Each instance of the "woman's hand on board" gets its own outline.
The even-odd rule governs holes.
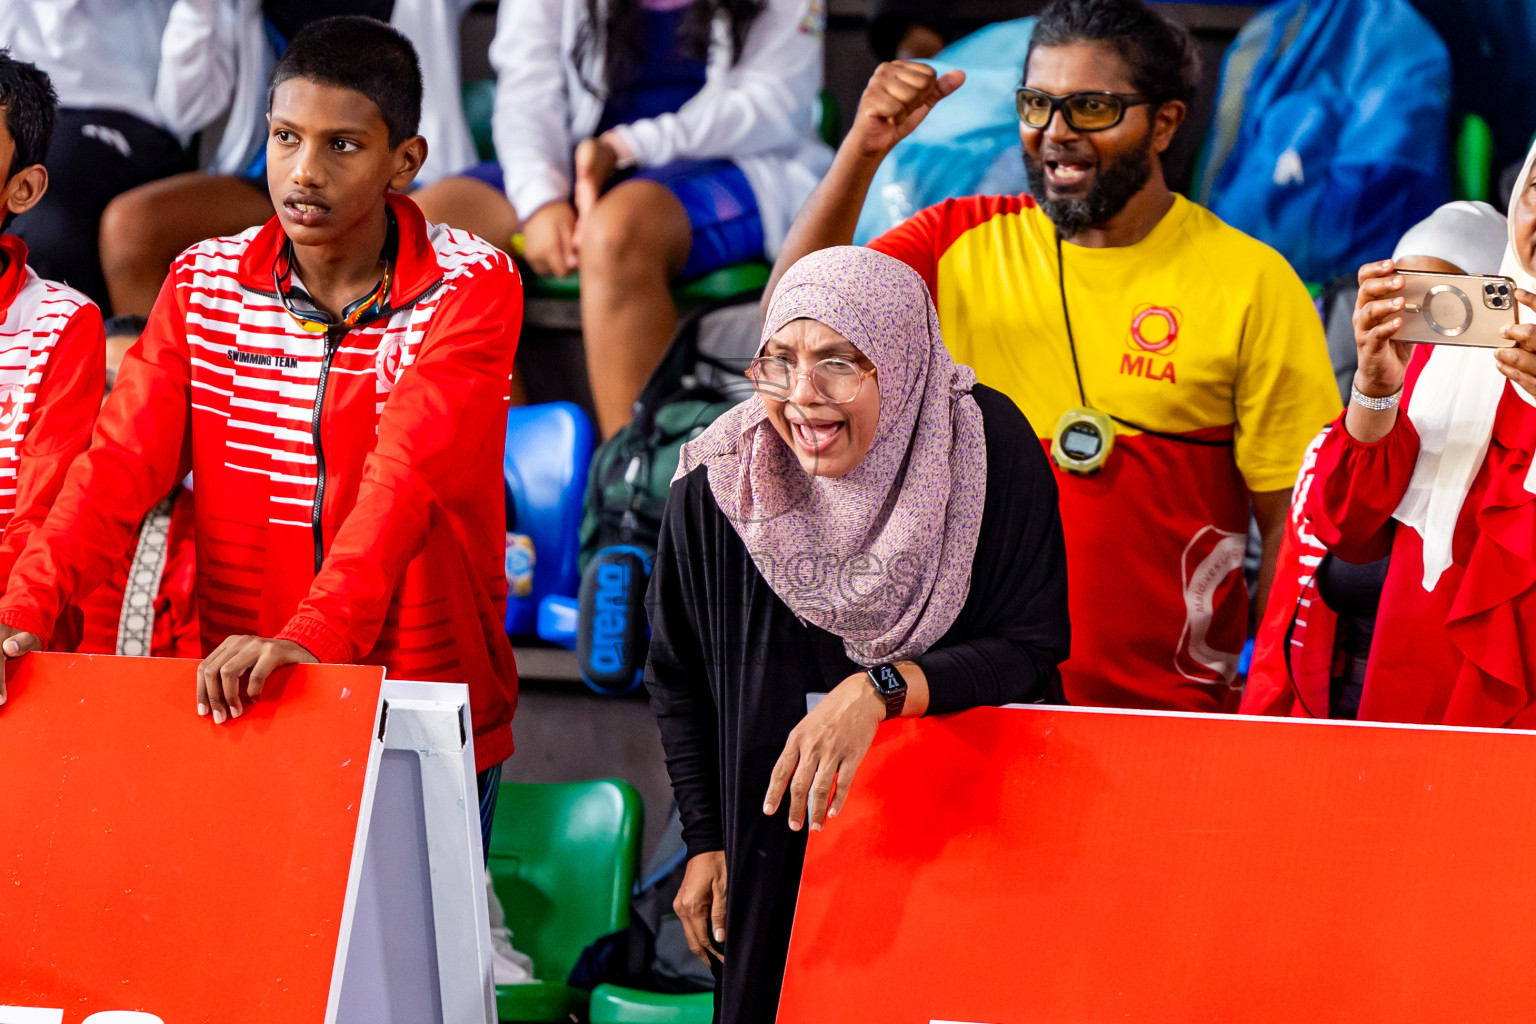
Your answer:
[[[803,829],[808,819],[811,831],[821,831],[828,816],[836,817],[845,802],[856,771],[872,743],[879,723],[885,719],[886,706],[863,671],[845,679],[822,699],[793,730],[772,772],[764,806],[764,814],[775,814],[787,791],[789,799],[788,818],[791,830]]]

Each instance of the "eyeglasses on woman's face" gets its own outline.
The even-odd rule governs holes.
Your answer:
[[[1124,119],[1127,108],[1154,103],[1150,98],[1140,94],[1099,91],[1082,91],[1060,96],[1022,86],[1016,92],[1016,105],[1019,118],[1026,127],[1043,130],[1047,128],[1056,112],[1060,110],[1068,127],[1075,131],[1088,133],[1102,131],[1115,127]]]
[[[827,402],[840,405],[854,401],[860,393],[865,380],[876,372],[873,368],[866,371],[849,361],[841,358],[829,358],[818,361],[809,372],[800,371],[796,365],[781,357],[757,357],[750,362],[745,372],[757,393],[766,399],[786,402],[799,379],[808,379],[814,392]]]

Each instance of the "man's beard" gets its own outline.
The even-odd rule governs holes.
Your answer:
[[[1148,132],[1144,146],[1126,153],[1101,167],[1087,195],[1080,198],[1049,198],[1043,161],[1037,163],[1026,149],[1022,152],[1032,197],[1064,238],[1071,238],[1091,227],[1102,225],[1119,213],[1150,179],[1153,159],[1152,134]]]

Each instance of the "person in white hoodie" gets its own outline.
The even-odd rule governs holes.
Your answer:
[[[212,107],[212,116],[230,112],[209,170],[175,174],[124,192],[106,206],[100,230],[101,261],[114,314],[148,316],[173,259],[186,248],[206,238],[234,234],[267,221],[273,214],[265,177],[267,89],[271,69],[288,40],[303,27],[325,17],[358,13],[387,21],[413,43],[422,64],[424,84],[420,130],[429,150],[418,181],[430,181],[473,164],[475,152],[460,100],[459,22],[474,0],[218,0],[225,7],[226,29],[234,50],[221,77],[190,76],[193,91]],[[105,5],[126,0],[95,0]]]
[[[490,56],[498,74],[493,130],[498,160],[425,188],[417,196],[428,217],[462,227],[510,250],[514,233],[523,232],[525,258],[538,274],[561,276],[580,271],[582,323],[591,388],[602,434],[609,437],[628,421],[634,401],[674,334],[677,320],[670,284],[732,263],[774,256],[794,216],[830,164],[832,153],[817,137],[816,101],[822,82],[824,0],[502,0]]]

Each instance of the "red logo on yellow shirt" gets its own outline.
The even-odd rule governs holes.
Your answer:
[[[1122,374],[1176,383],[1175,365],[1169,358],[1176,349],[1180,329],[1179,312],[1176,308],[1144,303],[1134,312],[1126,343],[1137,355],[1122,355],[1120,370]],[[1158,357],[1162,357],[1165,361],[1160,363]]]
[[[1167,357],[1172,355],[1176,347],[1180,329],[1180,313],[1174,308],[1144,303],[1135,312],[1130,326],[1129,341],[1133,348]]]

